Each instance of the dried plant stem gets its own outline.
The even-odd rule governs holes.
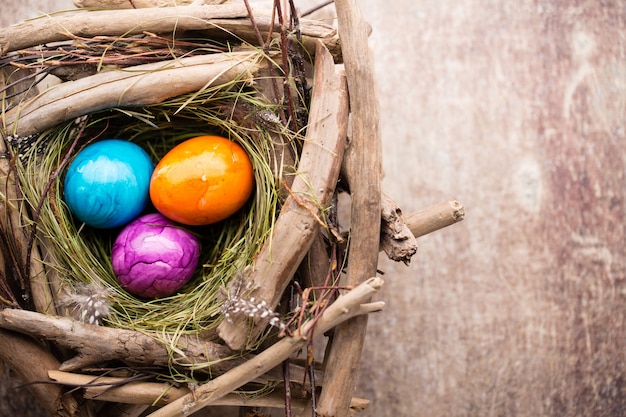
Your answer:
[[[201,386],[192,393],[178,399],[149,415],[149,417],[162,417],[185,416],[213,403],[224,396],[280,364],[294,352],[305,346],[308,342],[308,336],[314,327],[316,334],[322,334],[343,322],[353,317],[381,310],[385,306],[383,302],[371,303],[367,302],[381,287],[383,283],[382,278],[374,277],[338,298],[332,305],[327,308],[318,320],[314,323],[310,321],[294,332],[293,336],[286,337],[249,360],[239,366]]]
[[[344,161],[344,168],[349,184],[352,199],[351,214],[351,233],[346,284],[354,286],[376,273],[380,241],[381,189],[380,182],[382,149],[379,121],[379,105],[374,72],[374,65],[368,46],[369,27],[363,19],[356,0],[336,0],[339,33],[343,44],[343,54],[349,91],[352,122],[351,140]],[[349,415],[350,400],[355,388],[367,324],[367,316],[360,316],[337,327],[326,359],[324,388],[319,399],[317,411],[319,415],[341,417]]]
[[[50,89],[5,114],[6,130],[22,136],[43,131],[64,121],[69,120],[91,112],[112,107],[146,105],[158,103],[168,98],[191,92],[198,91],[213,85],[225,84],[237,80],[252,82],[255,73],[260,67],[258,52],[235,52],[197,56],[136,66],[117,71],[107,71]]]
[[[348,114],[347,92],[344,77],[337,72],[332,57],[320,42],[316,60],[315,76],[313,88],[313,95],[306,138],[297,172],[291,190],[293,194],[303,196],[302,201],[306,207],[299,203],[290,195],[283,205],[272,234],[265,243],[253,266],[252,270],[246,278],[251,284],[252,291],[251,296],[258,300],[265,300],[272,309],[276,307],[283,293],[320,229],[318,221],[322,210],[329,204],[339,175],[340,163],[345,148]],[[266,323],[262,321],[255,322],[255,328],[249,333],[246,317],[240,316],[231,321],[223,321],[218,328],[219,335],[233,350],[243,349],[247,342],[254,343]]]
[[[48,381],[47,369],[58,369],[59,363],[50,352],[39,343],[22,334],[0,329],[0,360],[16,372],[24,383]],[[74,417],[78,415],[78,405],[73,396],[63,395],[63,391],[60,386],[44,384],[31,384],[27,386],[41,405],[52,415],[60,417]]]
[[[208,38],[223,39],[233,34],[252,44],[256,44],[257,38],[248,16],[246,8],[238,4],[227,4],[223,5],[194,6],[93,11],[82,11],[68,15],[48,16],[0,29],[0,55],[9,52],[57,41],[71,40],[73,36],[93,37],[102,35],[107,36],[116,36],[141,34],[145,32],[158,33],[169,33],[189,30],[198,31],[205,31]],[[337,58],[340,53],[339,42],[336,31],[333,27],[314,20],[300,19],[303,46],[313,55],[315,52],[315,41],[320,39]],[[272,25],[272,11],[259,10],[254,12],[256,22],[260,30],[264,35],[268,34]]]
[[[405,221],[408,226],[415,237],[420,237],[463,220],[465,215],[465,211],[464,206],[458,201],[452,200],[434,205],[405,216]]]

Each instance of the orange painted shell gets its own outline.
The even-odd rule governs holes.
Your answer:
[[[215,223],[225,219],[237,212],[248,200],[254,188],[254,175],[252,163],[246,152],[239,144],[219,136],[200,136],[185,141],[172,148],[158,163],[153,173],[150,184],[150,197],[155,207],[160,213],[174,221],[188,225],[203,225]]]

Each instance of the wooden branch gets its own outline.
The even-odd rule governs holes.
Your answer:
[[[224,346],[203,340],[197,337],[184,335],[177,339],[173,357],[168,348],[155,337],[134,331],[89,325],[74,321],[68,318],[53,317],[29,311],[12,309],[0,310],[0,328],[11,330],[37,337],[44,338],[60,346],[75,349],[77,356],[64,362],[58,369],[69,371],[115,359],[122,359],[132,364],[163,366],[174,365],[182,367],[210,367],[210,371],[218,372],[230,369],[223,361],[233,355],[232,351]]]
[[[130,364],[164,366],[174,365],[182,369],[192,368],[196,372],[216,374],[222,373],[253,357],[253,355],[239,355],[224,346],[192,336],[184,335],[177,338],[176,349],[170,349],[154,336],[128,330],[83,324],[67,318],[53,317],[23,310],[5,309],[0,311],[0,327],[36,337],[44,338],[62,347],[70,348],[77,352],[77,356],[62,363],[58,368],[63,371],[72,371],[111,360],[125,361]],[[282,380],[283,376],[280,368],[268,372],[254,382],[263,383]],[[290,373],[294,382],[302,381],[305,370],[303,366],[291,363]],[[316,381],[323,381],[323,372],[316,369]]]
[[[5,114],[5,129],[10,133],[14,132],[21,136],[43,131],[63,121],[69,120],[91,112],[117,106],[131,106],[155,104],[168,98],[191,92],[198,91],[211,85],[219,85],[238,79],[251,83],[255,73],[260,67],[258,52],[235,52],[197,56],[136,66],[114,71],[106,71],[71,82],[64,83],[46,91]]]
[[[347,175],[352,199],[351,218],[351,232],[347,276],[348,285],[356,285],[376,272],[380,245],[381,188],[380,183],[382,146],[381,142],[379,106],[373,62],[368,45],[369,26],[364,21],[356,0],[336,0],[335,4],[349,91],[352,120],[352,130],[351,139],[344,162],[344,169]],[[326,361],[324,386],[317,407],[318,415],[343,417],[349,414],[350,400],[355,389],[368,317],[362,316],[346,322],[335,330]]]
[[[106,9],[128,9],[137,8],[160,7],[184,6],[199,2],[198,0],[132,0],[132,2],[128,0],[74,0],[75,6],[81,8]],[[222,4],[227,2],[230,0],[200,0],[201,4]]]
[[[250,296],[258,300],[265,300],[272,309],[276,307],[284,291],[319,231],[320,227],[321,209],[328,206],[338,178],[345,145],[348,115],[347,91],[344,77],[337,72],[332,57],[323,45],[319,43],[317,52],[309,123],[297,173],[290,191],[290,195],[284,203],[271,235],[266,241],[246,279],[251,284],[252,292]],[[237,316],[231,321],[223,321],[218,328],[219,335],[232,349],[239,350],[254,342],[267,323],[259,319],[250,333],[247,323],[248,317]]]
[[[51,370],[47,372],[50,379],[69,387],[79,387],[84,389],[84,398],[120,404],[129,404],[159,406],[163,406],[192,392],[186,387],[175,387],[168,383],[144,382],[127,382],[125,378],[109,377],[102,377]],[[213,406],[232,406],[264,408],[284,408],[284,391],[276,389],[271,393],[257,397],[234,393],[230,393],[212,403]],[[297,398],[293,397],[291,401],[292,412],[304,414],[310,407],[309,398]],[[360,398],[353,398],[351,402],[351,410],[356,413],[366,408],[370,401]]]
[[[405,221],[415,237],[420,237],[463,220],[465,215],[465,210],[463,205],[455,200],[444,202],[438,204],[410,214],[405,217]]]
[[[322,334],[346,320],[356,316],[382,310],[384,302],[366,303],[381,287],[384,281],[380,278],[374,277],[338,298],[333,304],[328,307],[316,322],[309,321],[295,331],[293,335],[286,337],[244,363],[228,372],[202,385],[193,392],[178,399],[149,415],[149,417],[168,417],[189,415],[214,402],[231,392],[280,364],[294,352],[304,347],[308,342],[308,335],[315,327],[315,334]]]
[[[246,8],[239,4],[226,4],[222,5],[165,7],[119,10],[89,11],[78,11],[72,14],[51,15],[23,22],[0,30],[0,55],[9,52],[57,41],[71,40],[72,36],[84,37],[134,35],[145,32],[158,33],[167,33],[187,31],[204,31],[207,37],[221,39],[236,36],[252,44],[257,44],[257,37],[249,19]],[[299,19],[302,34],[303,44],[312,56],[315,52],[315,40],[321,40],[339,61],[340,48],[336,30],[331,26],[315,20]],[[272,10],[254,10],[255,22],[264,36],[268,34],[272,25]],[[274,30],[274,36],[280,35]]]
[[[74,417],[79,416],[78,405],[74,397],[64,394],[60,386],[40,383],[49,380],[46,370],[59,368],[59,363],[50,352],[37,342],[22,334],[0,329],[0,361],[15,371],[23,383],[33,383],[26,386],[38,401],[51,415],[59,417]]]
[[[463,220],[465,213],[463,205],[456,200],[440,203],[410,214],[405,217],[398,206],[390,197],[383,192],[381,202],[382,219],[381,240],[381,247],[390,259],[408,264],[412,256],[417,250],[417,238],[433,232]]]
[[[417,240],[404,220],[401,209],[398,206],[384,191],[381,196],[381,213],[382,217],[381,234],[381,239],[380,246],[391,260],[404,262],[407,266],[410,262],[411,258],[417,251]]]
[[[111,377],[103,377],[50,370],[48,374],[50,379],[70,387],[80,387],[84,389],[84,398],[94,400],[128,404],[141,404],[159,406],[163,406],[191,393],[190,389],[183,387],[175,387],[168,383],[148,382],[127,382],[127,378]],[[281,408],[284,407],[284,392],[276,390],[270,394],[258,397],[251,397],[233,393],[228,394],[216,401],[213,405]],[[307,405],[307,399],[293,398],[294,411],[302,410]]]

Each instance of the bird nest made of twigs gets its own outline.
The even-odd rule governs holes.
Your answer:
[[[67,32],[68,41],[37,45],[5,55],[1,62],[5,76],[4,115],[8,157],[14,174],[17,194],[23,197],[20,219],[28,231],[24,245],[39,248],[46,276],[51,288],[51,300],[33,300],[28,287],[32,270],[20,265],[24,294],[10,298],[26,307],[30,303],[54,303],[41,308],[60,313],[69,299],[70,310],[86,308],[73,302],[88,293],[105,294],[110,306],[103,320],[112,327],[163,332],[207,332],[221,320],[220,308],[225,300],[223,292],[233,278],[241,276],[257,255],[270,234],[285,196],[285,187],[292,183],[304,138],[310,94],[305,66],[310,66],[310,54],[295,37],[288,41],[289,47],[271,39],[262,45],[251,44],[234,32],[223,28],[218,39],[205,37],[197,31],[187,30],[179,21],[175,32],[155,34],[142,30],[141,34],[126,33],[116,36],[77,36]],[[155,300],[145,300],[133,296],[119,286],[111,269],[110,256],[112,241],[119,230],[93,229],[73,219],[63,200],[62,179],[67,165],[80,147],[103,138],[122,138],[144,147],[156,163],[170,149],[185,139],[206,134],[222,135],[242,145],[253,162],[256,188],[250,202],[234,216],[215,225],[194,229],[202,241],[201,266],[187,286],[175,295]],[[62,83],[36,91],[37,86],[49,82],[50,75],[62,78]]]

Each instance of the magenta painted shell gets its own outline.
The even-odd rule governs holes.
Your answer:
[[[158,213],[143,215],[127,225],[116,238],[112,250],[112,264],[114,272],[123,288],[132,294],[141,298],[159,298],[171,295],[181,289],[193,275],[199,262],[200,245],[198,240],[192,233]]]

